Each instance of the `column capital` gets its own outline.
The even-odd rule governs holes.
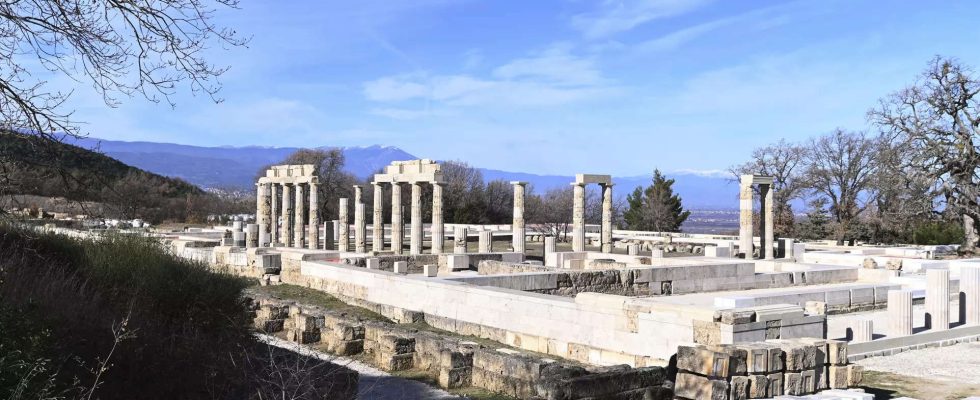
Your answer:
[[[521,186],[527,185],[529,183],[526,181],[510,181],[509,183],[516,186],[518,185]]]
[[[570,183],[571,186],[575,186],[584,187],[586,186],[586,183],[574,182]]]

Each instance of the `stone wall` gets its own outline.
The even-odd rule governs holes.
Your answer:
[[[733,345],[709,345],[679,346],[676,358],[677,373],[674,385],[675,399],[732,399],[767,398],[785,395],[798,396],[810,394],[829,389],[844,389],[860,384],[863,374],[862,366],[847,364],[847,342],[813,338],[801,338],[792,340],[779,340]]]
[[[667,373],[663,367],[630,368],[626,366],[606,367],[590,367],[572,362],[553,359],[511,349],[490,347],[456,337],[385,322],[361,320],[346,314],[266,297],[254,300],[256,310],[255,327],[261,331],[282,336],[297,343],[316,345],[334,354],[346,356],[363,354],[362,359],[385,371],[417,370],[431,376],[443,388],[477,387],[519,398],[572,399],[614,398],[631,399],[670,399],[673,392],[663,386]]]

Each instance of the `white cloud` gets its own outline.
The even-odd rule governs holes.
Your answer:
[[[428,74],[407,74],[380,78],[364,84],[364,94],[367,99],[378,102],[401,102],[411,100],[425,100],[439,103],[446,106],[550,106],[614,95],[621,90],[604,78],[592,59],[574,55],[567,46],[559,45],[528,57],[517,59],[493,69],[489,77],[482,77],[466,74],[434,75]],[[375,114],[401,119],[418,117],[416,113],[398,109],[383,108],[375,110]]]
[[[697,9],[712,1],[710,0],[605,0],[596,12],[576,15],[572,19],[572,25],[583,32],[586,37],[593,39],[605,37],[621,32],[630,30],[638,26],[654,20],[667,18],[687,13]]]

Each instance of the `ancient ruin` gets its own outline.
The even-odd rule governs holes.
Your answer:
[[[318,241],[316,183],[309,166],[275,166],[258,182],[257,241],[249,237],[252,228],[235,223],[230,229],[235,240],[212,243],[210,231],[172,233],[164,236],[178,255],[208,261],[218,268],[261,279],[266,284],[289,283],[324,291],[348,303],[372,310],[393,321],[388,325],[378,325],[271,300],[261,300],[257,325],[268,332],[284,332],[296,342],[325,344],[339,354],[370,354],[383,369],[423,368],[430,371],[444,387],[477,386],[523,398],[550,395],[558,385],[577,385],[577,379],[622,381],[621,391],[667,394],[664,381],[672,381],[674,398],[762,398],[786,394],[833,393],[860,383],[861,368],[848,362],[930,345],[943,345],[980,339],[980,260],[933,260],[949,248],[941,246],[900,247],[842,246],[829,242],[802,242],[772,235],[772,177],[749,175],[741,177],[741,236],[707,235],[613,230],[611,219],[613,179],[607,175],[575,175],[571,243],[562,243],[524,220],[525,182],[514,182],[513,224],[489,226],[445,224],[442,217],[442,178],[439,164],[429,160],[395,162],[375,177],[373,213],[369,235],[359,186],[354,190],[353,246],[347,245],[350,231],[347,199],[341,199],[337,250]],[[596,229],[585,226],[584,187],[592,182],[601,185],[602,222]],[[402,184],[411,184],[409,252],[403,253]],[[432,217],[428,237],[422,229],[421,185],[432,185]],[[761,237],[752,236],[753,186],[758,185],[762,194]],[[383,214],[385,185],[391,188],[391,218],[388,238]],[[493,251],[493,235],[511,235],[510,251]],[[402,323],[423,323],[451,336],[400,328]],[[497,349],[459,339],[467,334],[500,344]],[[468,248],[470,234],[478,237],[477,251]],[[500,375],[520,384],[500,387]],[[584,388],[567,398],[589,397]],[[448,228],[453,251],[444,248]],[[532,257],[529,245],[544,251]],[[331,237],[330,222],[322,235]],[[674,359],[678,370],[667,370]]]

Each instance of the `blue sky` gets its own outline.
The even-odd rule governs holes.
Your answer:
[[[223,78],[222,104],[186,93],[177,97],[175,108],[133,97],[117,108],[108,108],[85,87],[77,87],[70,105],[90,135],[109,139],[161,141],[200,145],[324,146],[393,145],[421,157],[464,160],[476,166],[534,173],[607,173],[620,176],[646,174],[656,167],[669,171],[692,170],[710,173],[743,161],[752,149],[781,139],[803,140],[839,127],[868,129],[864,114],[881,97],[912,82],[931,57],[941,53],[980,68],[980,30],[976,25],[980,1],[951,2],[830,0],[788,2],[684,0],[585,1],[581,0],[490,1],[398,0],[312,1],[244,1],[240,10],[221,11],[218,21],[254,38],[247,48],[213,51],[212,59],[233,67]]]

